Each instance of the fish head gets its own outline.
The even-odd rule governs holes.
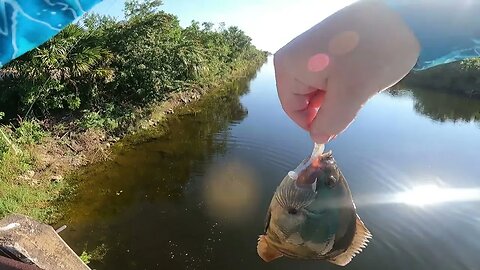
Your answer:
[[[351,247],[357,231],[357,225],[359,221],[348,185],[337,164],[333,157],[332,152],[327,152],[302,162],[297,169],[297,173],[289,173],[277,188],[270,204],[265,227],[265,234],[260,237],[257,247],[258,254],[267,262],[284,255],[300,258],[333,258],[345,252]],[[364,244],[366,237],[370,236],[368,229],[364,234],[360,235],[358,242]],[[343,263],[347,260],[343,260],[337,264]]]
[[[349,188],[330,151],[309,161],[306,160],[301,163],[309,163],[303,170],[299,171],[298,175],[296,176],[289,173],[283,180],[277,189],[273,197],[270,207],[270,222],[275,224],[285,237],[287,237],[296,232],[309,220],[321,214],[337,211],[341,209],[346,209],[353,213],[354,207]]]

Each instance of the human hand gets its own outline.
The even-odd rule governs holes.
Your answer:
[[[326,143],[347,128],[363,105],[375,94],[395,84],[407,74],[415,65],[420,49],[417,39],[400,17],[380,1],[360,1],[337,12],[293,40],[275,53],[274,62],[278,94],[282,107],[290,118],[301,127],[309,132],[313,140],[318,143]]]

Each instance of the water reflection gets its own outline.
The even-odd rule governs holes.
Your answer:
[[[385,193],[381,194],[377,193],[373,194],[361,194],[355,198],[356,205],[361,208],[385,205],[398,205],[403,204],[412,207],[422,207],[437,206],[441,204],[447,204],[452,207],[454,203],[461,203],[476,202],[480,201],[480,188],[476,187],[466,188],[449,187],[432,182],[433,183],[419,184],[409,188],[405,187],[398,188],[402,190],[394,193]]]
[[[177,269],[195,269],[197,265],[208,265],[213,256],[213,246],[220,244],[223,233],[217,219],[209,217],[226,216],[227,221],[238,222],[239,217],[244,222],[249,222],[243,214],[250,214],[256,202],[256,177],[247,164],[229,162],[213,167],[209,166],[211,160],[227,151],[227,140],[220,138],[229,136],[229,127],[234,126],[247,116],[248,112],[239,100],[239,96],[249,91],[249,82],[255,74],[250,76],[231,85],[226,90],[220,90],[196,103],[172,115],[166,127],[160,127],[163,131],[144,132],[127,139],[114,155],[112,160],[86,169],[78,174],[78,178],[81,182],[77,191],[78,195],[73,201],[65,218],[58,224],[68,224],[68,229],[63,233],[65,238],[78,253],[105,244],[108,251],[106,256],[102,262],[94,262],[93,267],[99,269],[158,269],[159,265],[168,265]],[[243,173],[243,182],[233,182],[221,177],[233,177],[232,173],[237,177]],[[210,175],[205,185],[198,180],[201,175]],[[210,200],[205,200],[198,190],[203,190]],[[226,204],[227,195],[232,201]],[[217,170],[220,166],[224,170]]]
[[[460,121],[465,122],[472,122],[470,121],[480,122],[480,99],[468,98],[452,94],[432,90],[418,89],[411,90],[405,89],[396,89],[387,91],[393,96],[410,95],[415,101],[414,107],[415,111],[430,118],[430,119],[441,122],[445,122],[449,121],[454,122]]]
[[[112,161],[87,168],[78,178],[82,181],[76,200],[70,205],[68,218],[58,225],[68,224],[68,229],[61,234],[77,252],[104,244],[108,249],[105,259],[92,265],[96,269],[262,269],[289,270],[297,268],[312,270],[321,269],[331,270],[340,268],[327,263],[284,259],[265,264],[256,254],[256,240],[264,228],[265,213],[275,189],[286,174],[311,152],[312,143],[307,133],[291,122],[279,106],[274,79],[273,67],[270,61],[251,83],[243,82],[233,88],[241,97],[224,92],[176,114],[169,120],[167,132],[158,131],[139,135],[120,148]],[[480,264],[478,236],[480,232],[479,213],[480,201],[476,197],[479,188],[480,130],[474,123],[455,122],[440,123],[415,110],[415,103],[454,99],[435,96],[435,91],[418,98],[408,92],[400,96],[393,96],[386,93],[375,96],[362,110],[357,119],[346,132],[327,145],[327,150],[332,150],[338,163],[350,186],[359,214],[374,236],[368,247],[345,268],[351,270],[375,269],[404,270],[476,270]],[[475,107],[470,99],[463,99],[463,106]],[[472,115],[463,113],[466,120]],[[442,114],[450,115],[441,108]]]
[[[394,201],[410,205],[417,206],[423,206],[442,203],[457,202],[461,202],[476,201],[480,200],[480,188],[455,188],[441,187],[437,185],[433,184],[423,185],[417,186],[407,191],[399,193],[394,196]]]

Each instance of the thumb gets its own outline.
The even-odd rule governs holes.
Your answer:
[[[350,91],[344,88],[337,88],[333,87],[328,89],[325,95],[325,98],[310,126],[310,135],[315,142],[321,144],[327,143],[327,142],[346,129],[354,119],[367,100],[369,99],[369,95],[364,94],[364,91],[360,91],[356,90]]]

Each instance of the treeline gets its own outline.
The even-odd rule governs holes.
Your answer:
[[[98,114],[111,116],[109,124],[113,129],[132,108],[164,99],[166,94],[176,91],[208,87],[234,75],[259,66],[266,58],[267,53],[256,49],[247,35],[237,27],[227,27],[221,25],[215,29],[213,24],[193,22],[189,27],[182,28],[177,17],[160,10],[161,1],[157,0],[141,1],[131,0],[125,4],[125,20],[118,21],[106,16],[90,15],[79,24],[70,25],[49,42],[15,60],[2,69],[0,75],[0,109],[5,115],[6,120],[18,117],[34,117],[40,119],[72,113],[81,113],[91,118]]]
[[[456,94],[471,97],[480,98],[480,57],[451,63],[418,72],[412,72],[401,81],[400,85],[408,87],[417,87]]]

